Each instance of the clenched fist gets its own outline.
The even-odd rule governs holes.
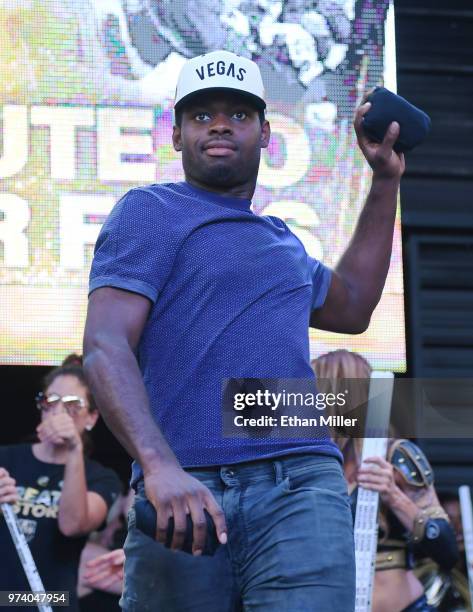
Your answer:
[[[67,413],[51,414],[41,422],[37,428],[37,434],[41,442],[45,442],[60,446],[65,446],[70,450],[76,449],[82,446],[82,440],[71,416]]]
[[[370,457],[365,460],[359,469],[357,475],[357,483],[364,488],[379,492],[381,499],[389,505],[391,501],[400,490],[395,482],[393,465],[381,457]]]

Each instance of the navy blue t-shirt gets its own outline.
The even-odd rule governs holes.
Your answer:
[[[222,433],[222,383],[225,378],[312,378],[308,335],[310,312],[323,305],[331,279],[331,270],[308,256],[301,242],[279,218],[253,214],[250,200],[224,196],[195,188],[187,183],[170,183],[132,189],[114,207],[102,229],[96,244],[90,279],[90,292],[105,286],[132,291],[147,297],[153,305],[139,344],[138,359],[150,401],[152,414],[183,467],[197,467],[229,464],[289,454],[311,452],[340,456],[336,447],[327,436],[317,440],[247,439],[224,437]],[[133,481],[140,475],[140,467],[134,464]]]

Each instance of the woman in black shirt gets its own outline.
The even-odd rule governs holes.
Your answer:
[[[98,413],[84,376],[79,357],[74,355],[66,359],[63,365],[49,373],[44,382],[44,392],[38,396],[37,403],[41,416],[41,421],[37,428],[38,442],[34,444],[24,444],[0,448],[0,502],[12,502],[20,527],[28,542],[45,589],[49,591],[69,591],[71,610],[77,610],[76,589],[79,558],[89,533],[101,526],[105,519],[109,508],[120,491],[120,483],[114,472],[85,457],[84,452],[86,432],[91,430],[97,421]],[[0,521],[0,548],[3,558],[3,568],[0,574],[0,590],[29,590],[29,586],[4,521]]]

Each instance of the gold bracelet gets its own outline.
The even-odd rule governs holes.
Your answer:
[[[420,542],[423,538],[425,533],[425,528],[428,517],[428,512],[424,509],[419,511],[416,515],[414,519],[413,529],[412,534],[412,538],[414,543]]]

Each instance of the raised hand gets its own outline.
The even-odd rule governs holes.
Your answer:
[[[371,102],[364,102],[356,111],[354,122],[354,126],[359,147],[372,169],[376,178],[395,179],[399,179],[404,172],[405,168],[404,154],[394,152],[393,147],[400,133],[400,125],[396,122],[392,122],[388,128],[382,142],[373,142],[363,130],[363,116],[367,113],[371,106]]]
[[[48,442],[54,445],[65,445],[69,450],[76,449],[82,446],[81,438],[72,418],[69,414],[63,412],[61,413],[48,415],[37,427],[37,435],[41,442]]]

